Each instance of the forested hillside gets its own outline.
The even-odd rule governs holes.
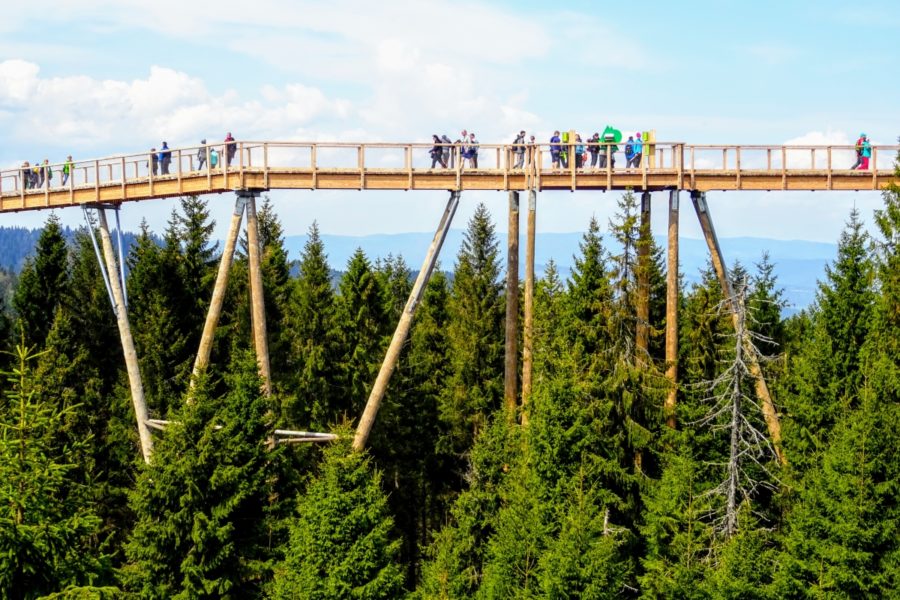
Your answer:
[[[484,206],[474,212],[457,255],[443,257],[454,278],[434,272],[365,452],[353,452],[349,441],[411,287],[409,267],[400,255],[373,263],[360,249],[351,258],[333,287],[324,244],[314,224],[293,275],[278,218],[264,202],[259,217],[273,395],[263,395],[253,350],[245,239],[239,245],[209,369],[185,396],[220,256],[207,206],[200,198],[184,198],[159,243],[145,227],[128,252],[128,311],[151,415],[171,422],[156,434],[151,465],[141,457],[116,323],[86,230],[68,237],[51,216],[0,315],[3,378],[0,410],[0,596],[14,598],[683,598],[892,597],[900,585],[900,187],[886,191],[875,231],[864,231],[858,213],[851,213],[811,309],[784,319],[782,293],[768,257],[730,269],[737,297],[728,302],[710,265],[699,282],[681,289],[678,401],[672,427],[666,425],[664,250],[640,234],[637,199],[625,193],[610,223],[588,222],[571,274],[563,279],[551,262],[535,289],[534,393],[515,415],[503,408],[504,270],[498,235]],[[781,419],[782,443],[775,446],[764,421],[748,353],[757,353]],[[650,280],[650,341],[646,353],[635,344],[638,277]],[[327,445],[271,444],[275,428],[337,432],[340,440]],[[639,245],[650,244],[650,265],[637,264]],[[735,331],[735,326],[749,331],[753,349]],[[607,249],[604,232],[618,243]]]

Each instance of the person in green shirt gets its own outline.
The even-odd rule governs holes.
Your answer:
[[[62,185],[65,186],[74,170],[74,165],[70,154],[67,158],[62,170]]]

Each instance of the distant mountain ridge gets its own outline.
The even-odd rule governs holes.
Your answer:
[[[764,251],[768,251],[780,285],[789,304],[786,313],[793,313],[808,306],[814,301],[817,281],[824,276],[824,267],[837,256],[837,244],[796,240],[777,240],[764,238],[738,237],[719,239],[728,265],[738,261],[752,271],[755,263],[759,262]],[[331,268],[341,272],[356,248],[360,247],[372,261],[391,255],[402,255],[413,272],[418,270],[433,236],[429,231],[397,234],[380,234],[363,236],[321,235]],[[579,232],[566,233],[537,233],[536,238],[535,260],[537,273],[541,273],[551,258],[555,261],[562,277],[567,277],[574,263],[573,256],[578,253],[583,234]],[[700,271],[708,262],[708,250],[704,240],[681,237],[679,250],[681,269],[687,283],[698,282]],[[463,230],[450,230],[441,253],[440,267],[446,271],[451,271],[464,234]],[[292,261],[298,259],[308,238],[305,234],[285,237],[285,246]],[[612,237],[604,235],[603,242],[607,250],[614,250]],[[665,236],[655,236],[657,244],[664,248],[667,242]],[[505,250],[505,234],[499,234],[501,253]],[[525,244],[523,236],[520,240],[520,250],[524,253]]]
[[[768,251],[781,287],[789,304],[788,314],[804,308],[813,302],[818,278],[823,278],[825,265],[836,258],[837,244],[796,240],[776,240],[763,238],[739,237],[721,239],[722,250],[730,266],[737,260],[751,270],[764,251]],[[355,236],[321,234],[330,265],[334,271],[342,272],[355,249],[359,246],[372,261],[392,255],[402,255],[413,272],[418,270],[433,236],[429,231],[408,233]],[[567,277],[574,263],[573,256],[579,252],[582,232],[566,233],[538,233],[536,240],[536,271],[541,274],[551,258],[555,261],[562,277]],[[16,227],[0,227],[0,268],[18,272],[33,249],[41,230]],[[700,271],[708,262],[708,250],[703,240],[682,237],[680,245],[681,270],[687,283],[698,281]],[[463,230],[451,230],[441,254],[440,269],[451,272],[464,234]],[[305,235],[285,236],[285,245],[290,261],[297,261],[309,236]],[[136,235],[126,231],[123,237],[126,248],[130,247]],[[614,249],[610,236],[604,236],[604,245],[609,250]],[[74,237],[76,229],[64,228],[64,234],[69,239]],[[505,233],[497,236],[503,253],[505,245]],[[663,236],[656,236],[656,243],[665,248],[666,241]],[[524,252],[524,236],[520,241],[520,248]]]

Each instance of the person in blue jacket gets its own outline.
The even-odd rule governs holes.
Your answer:
[[[559,168],[560,158],[560,145],[561,140],[559,135],[559,131],[557,130],[550,139],[550,150],[551,156],[552,168],[556,169]]]
[[[636,132],[634,141],[633,146],[632,163],[635,168],[639,168],[641,164],[643,148],[642,132]]]
[[[160,167],[160,175],[169,175],[169,168],[171,161],[171,151],[170,151],[166,141],[163,141],[161,149],[160,149],[158,158]]]

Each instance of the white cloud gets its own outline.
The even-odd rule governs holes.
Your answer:
[[[259,92],[259,98],[242,99],[235,93],[212,94],[201,79],[169,68],[153,66],[147,77],[130,81],[100,80],[85,76],[41,78],[39,65],[19,60],[0,61],[0,106],[8,107],[5,117],[0,118],[9,128],[8,142],[58,146],[61,141],[75,149],[91,150],[116,146],[137,149],[165,138],[171,143],[194,144],[202,137],[217,138],[228,129],[238,130],[243,138],[283,139],[296,136],[315,120],[332,119],[340,121],[352,115],[353,107],[347,100],[328,97],[317,88],[295,83],[279,87],[267,86]]]

